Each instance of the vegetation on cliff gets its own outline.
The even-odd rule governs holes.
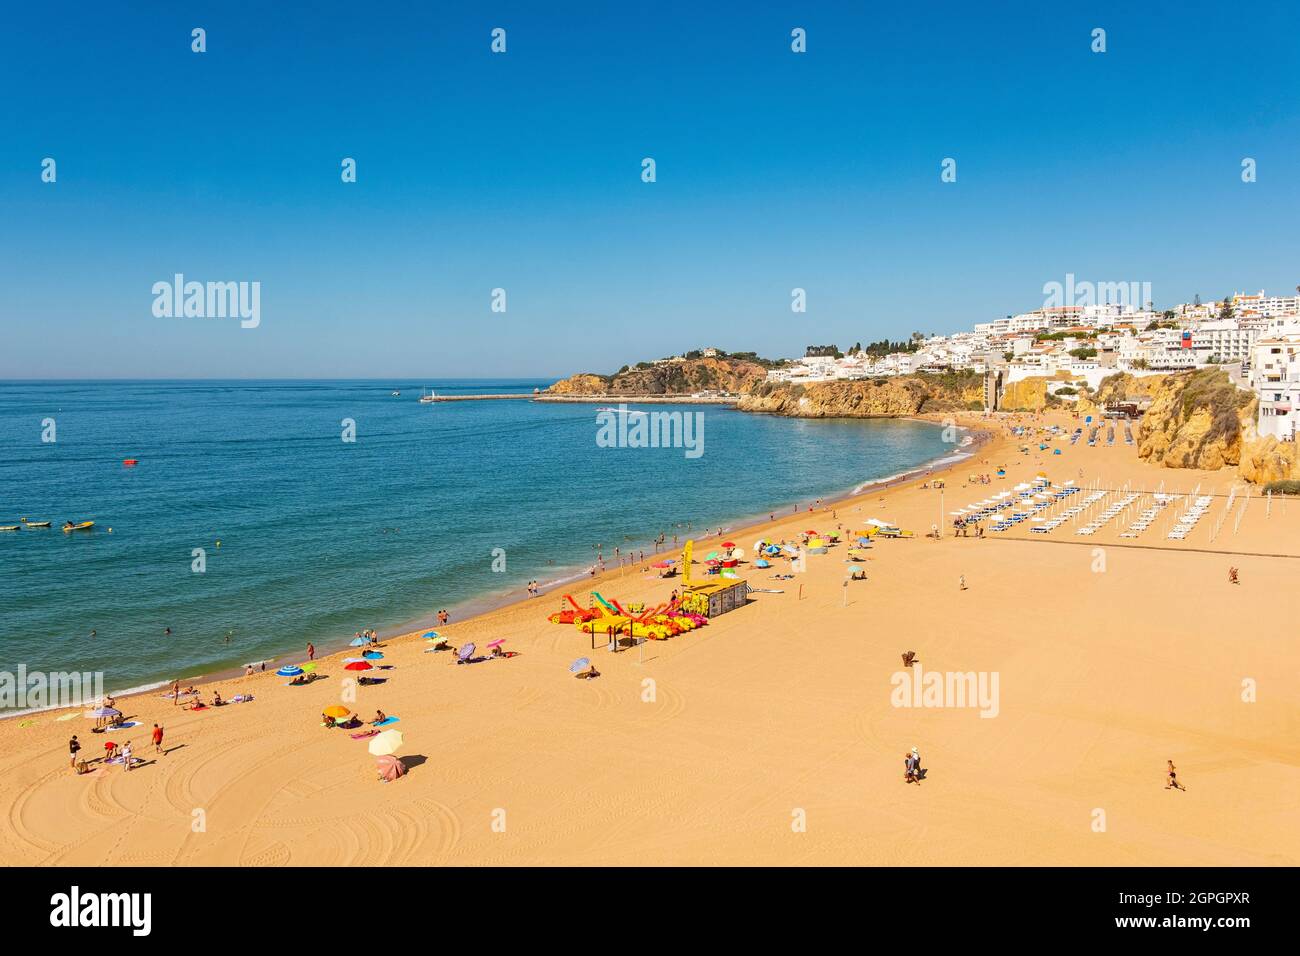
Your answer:
[[[639,396],[684,395],[705,391],[740,394],[748,391],[766,378],[766,369],[759,362],[730,358],[696,358],[659,364],[641,363],[635,367],[627,367],[612,375],[579,373],[552,385],[546,392],[557,395],[604,395],[632,397]]]

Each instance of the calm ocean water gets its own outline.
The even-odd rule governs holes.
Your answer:
[[[230,668],[249,661],[299,654],[309,639],[323,650],[338,647],[365,626],[387,631],[426,620],[441,607],[457,611],[506,593],[521,595],[528,580],[553,581],[586,570],[600,545],[611,565],[614,547],[646,549],[656,534],[722,526],[905,470],[951,451],[931,424],[895,421],[806,421],[750,415],[711,406],[681,406],[704,414],[705,454],[688,460],[680,449],[599,448],[594,405],[491,401],[420,405],[421,386],[451,393],[531,391],[549,381],[430,381],[0,383],[0,524],[52,519],[52,530],[0,533],[0,668],[103,670],[111,690]],[[96,521],[95,531],[64,535],[58,525],[67,519]],[[340,440],[345,417],[356,420],[356,442]],[[57,441],[42,442],[42,420],[55,419]],[[195,548],[206,549],[206,573],[191,571]],[[506,572],[492,571],[496,548],[505,550]]]

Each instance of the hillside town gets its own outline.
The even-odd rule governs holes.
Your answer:
[[[1076,399],[1082,389],[1096,390],[1103,379],[1120,371],[1141,377],[1219,365],[1237,387],[1253,391],[1259,399],[1258,433],[1287,441],[1295,440],[1295,408],[1300,401],[1300,286],[1292,296],[1240,292],[1218,301],[1185,303],[1157,311],[1136,284],[1117,284],[1119,304],[1091,302],[1097,287],[1068,278],[1042,308],[974,325],[971,331],[944,335],[915,333],[905,341],[856,344],[842,351],[835,345],[810,345],[802,358],[768,363],[767,382],[804,384],[927,373],[967,372],[985,375],[992,407],[1001,388],[1027,378],[1050,378],[1049,393],[1064,403]],[[659,360],[658,364],[729,355],[713,347]],[[752,358],[752,352],[728,356]],[[1060,299],[1083,304],[1057,304]]]

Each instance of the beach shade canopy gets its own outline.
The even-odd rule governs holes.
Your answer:
[[[745,558],[745,553],[744,549],[740,548],[734,548],[733,551],[732,557],[738,560]]]
[[[661,561],[653,564],[652,567],[663,569],[672,567],[673,562],[669,561]]]
[[[504,643],[506,639],[505,638],[501,638],[487,643],[485,646],[492,648],[493,647],[497,647]]]
[[[771,563],[763,559],[760,559],[755,562],[755,567],[762,569],[769,568],[771,567]]]
[[[390,729],[382,732],[370,740],[369,751],[372,755],[381,756],[394,754],[403,745],[403,737],[401,731]]]
[[[377,768],[384,782],[391,782],[404,775],[406,771],[405,766],[400,759],[395,756],[388,754],[377,757]]]
[[[470,658],[474,653],[476,649],[476,645],[473,643],[467,643],[460,648],[457,653],[459,659],[466,660]]]
[[[578,659],[571,664],[569,669],[571,673],[577,673],[585,669],[590,666],[590,662],[589,658],[584,657]]]
[[[728,541],[729,542],[724,542],[722,546],[725,548],[732,548],[736,547],[735,543]]]
[[[100,707],[93,710],[85,712],[85,717],[90,718],[98,719],[121,716],[121,712],[113,708],[107,707]]]
[[[349,644],[349,646],[356,647],[364,646],[368,643],[364,638],[357,637],[352,640]]]
[[[437,639],[439,635],[436,631],[430,631],[423,634],[422,637],[428,640]]]
[[[362,654],[363,659],[369,660],[384,659],[384,653],[376,651],[369,651]]]
[[[323,716],[332,717],[337,719],[345,717],[352,713],[349,709],[341,705],[331,705],[322,711]]]
[[[287,665],[282,667],[276,672],[278,676],[287,677],[294,677],[304,674],[302,668],[296,665]]]
[[[373,667],[369,662],[363,661],[349,663],[345,666],[345,670],[352,671],[367,671],[373,669]]]

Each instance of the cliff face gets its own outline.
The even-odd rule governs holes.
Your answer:
[[[1166,467],[1214,470],[1242,462],[1243,448],[1254,435],[1255,400],[1251,394],[1237,389],[1221,369],[1208,368],[1190,372],[1138,379],[1134,382],[1105,380],[1098,392],[1101,398],[1133,396],[1135,386],[1154,397],[1139,426],[1138,456]]]
[[[983,385],[980,376],[901,376],[870,380],[842,381],[808,384],[764,383],[742,398],[738,406],[741,410],[797,417],[832,418],[903,417],[925,412],[937,412],[979,409],[983,407]]]
[[[766,369],[756,363],[735,359],[701,358],[642,368],[634,368],[609,376],[580,373],[556,383],[547,389],[547,393],[559,395],[617,395],[632,396],[663,395],[688,395],[695,392],[711,390],[743,395],[765,379]]]

